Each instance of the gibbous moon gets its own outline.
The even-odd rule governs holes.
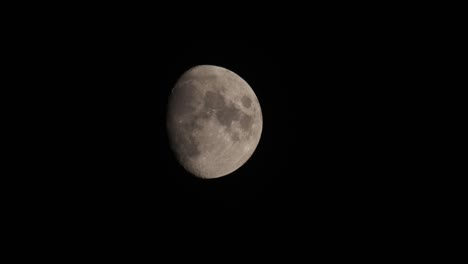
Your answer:
[[[263,125],[262,114],[259,102],[254,92],[247,82],[230,70],[221,67],[208,65],[201,65],[190,69],[181,76],[176,83],[169,98],[167,117],[167,128],[171,147],[181,165],[189,172],[199,178],[209,179],[221,177],[233,172],[243,165],[252,155],[260,140]]]

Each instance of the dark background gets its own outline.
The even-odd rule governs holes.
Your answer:
[[[323,38],[312,41],[238,40],[198,40],[148,41],[140,40],[104,41],[92,37],[81,39],[65,38],[33,53],[40,54],[31,67],[42,68],[41,74],[34,76],[36,83],[48,84],[46,88],[36,91],[49,100],[39,102],[47,112],[31,113],[39,121],[33,128],[39,145],[31,155],[41,156],[44,160],[33,167],[46,173],[46,177],[37,178],[31,185],[48,186],[37,190],[41,197],[49,197],[51,202],[40,202],[50,208],[62,208],[73,215],[92,216],[115,216],[144,221],[171,221],[175,219],[216,219],[225,213],[240,219],[260,219],[278,224],[285,220],[292,226],[303,221],[317,221],[322,224],[371,215],[383,216],[394,207],[396,197],[392,192],[397,185],[400,193],[405,191],[402,167],[394,165],[411,161],[400,156],[399,139],[406,131],[399,126],[394,126],[399,105],[394,105],[395,94],[402,95],[392,76],[400,74],[391,62],[392,53],[386,48],[361,42],[354,44],[349,39]],[[177,162],[169,147],[166,129],[166,110],[169,93],[180,75],[192,67],[201,64],[212,64],[230,69],[247,81],[255,92],[262,108],[264,124],[260,143],[249,161],[232,174],[216,180],[200,180],[190,175]]]
[[[52,103],[42,103],[48,114],[38,113],[37,137],[47,139],[37,141],[50,151],[38,154],[48,161],[37,166],[52,168],[48,177],[37,179],[39,184],[48,186],[53,189],[49,198],[64,197],[54,202],[61,204],[62,208],[76,208],[103,215],[123,212],[127,214],[146,215],[145,219],[169,219],[172,214],[201,214],[200,211],[213,212],[237,212],[240,217],[252,214],[261,214],[281,210],[291,200],[300,170],[294,157],[301,155],[314,155],[306,148],[300,150],[301,141],[298,135],[298,122],[307,122],[306,128],[309,124],[308,118],[300,120],[296,109],[301,97],[306,97],[310,85],[294,86],[290,80],[289,72],[297,66],[285,64],[286,51],[279,42],[244,40],[179,40],[160,42],[139,40],[134,42],[127,40],[111,41],[101,35],[82,39],[64,38],[57,43],[48,44],[46,51],[33,61],[38,62],[48,60],[47,64],[35,66],[43,68],[36,80],[50,85],[47,89],[37,90],[41,95],[49,98]],[[192,176],[178,164],[169,146],[166,128],[166,109],[169,95],[178,78],[191,67],[203,64],[217,65],[232,70],[249,83],[259,99],[263,115],[263,130],[259,145],[250,160],[235,172],[223,178],[211,180],[201,180]],[[309,178],[309,171],[300,175],[305,179]]]
[[[393,105],[395,98],[402,94],[394,76],[401,74],[394,64],[397,50],[371,42],[353,40],[354,35],[340,38],[325,38],[309,41],[207,40],[175,43],[169,46],[164,57],[167,61],[164,65],[165,74],[159,78],[159,156],[165,172],[160,182],[177,204],[194,208],[235,208],[242,215],[254,214],[277,215],[316,215],[316,219],[331,222],[354,215],[380,214],[382,208],[393,209],[388,207],[399,199],[390,193],[397,186],[402,191],[399,164],[406,162],[398,153],[400,138],[405,132],[394,122],[402,122],[398,106]],[[170,90],[179,76],[187,69],[198,64],[210,64],[222,66],[234,71],[249,83],[257,95],[263,111],[264,127],[260,143],[252,158],[236,172],[221,179],[206,181],[193,178],[179,166],[169,150],[164,123],[167,100]]]
[[[155,180],[158,186],[164,186],[163,196],[168,205],[173,203],[182,208],[215,210],[234,209],[241,215],[307,215],[311,213],[336,220],[347,214],[367,214],[389,202],[391,198],[384,195],[392,189],[395,179],[390,178],[394,159],[391,147],[398,135],[387,116],[395,114],[395,107],[387,107],[392,100],[391,93],[396,91],[388,75],[388,65],[382,66],[388,55],[377,47],[361,43],[354,45],[349,39],[346,45],[339,39],[324,39],[315,41],[296,41],[292,42],[248,40],[201,40],[170,43],[158,63],[158,78],[159,104],[157,126],[159,130],[159,160],[162,165]],[[202,64],[210,64],[225,67],[237,73],[249,83],[259,99],[262,108],[264,121],[263,133],[257,149],[250,160],[242,167],[230,175],[216,180],[199,180],[187,173],[176,161],[169,148],[165,126],[166,105],[169,94],[178,77],[189,68]]]
[[[420,174],[419,167],[405,168],[419,158],[416,148],[431,149],[430,140],[415,144],[425,133],[411,130],[426,110],[416,107],[421,91],[409,92],[420,84],[418,78],[404,78],[418,71],[419,61],[431,63],[431,51],[420,52],[426,43],[411,44],[407,38],[393,38],[379,27],[359,33],[359,28],[341,23],[334,29],[322,27],[328,19],[317,25],[325,32],[317,32],[316,28],[301,32],[302,38],[279,36],[265,40],[189,40],[187,35],[172,39],[153,31],[137,32],[136,27],[111,29],[107,26],[94,25],[76,30],[65,24],[58,31],[41,26],[34,34],[18,31],[26,39],[15,40],[15,50],[5,50],[15,58],[9,69],[20,69],[14,87],[28,107],[16,106],[13,111],[26,112],[19,120],[20,125],[16,150],[20,159],[14,179],[20,183],[7,202],[22,201],[20,206],[14,205],[24,228],[43,230],[56,229],[66,237],[73,231],[86,236],[86,243],[99,235],[117,239],[126,234],[141,234],[151,241],[166,231],[179,248],[192,231],[196,231],[187,244],[211,248],[203,240],[207,233],[230,239],[229,231],[246,230],[237,237],[251,243],[254,250],[265,241],[282,248],[284,244],[313,239],[318,232],[333,240],[351,233],[344,245],[354,244],[364,229],[379,239],[381,230],[391,233],[408,224],[412,212],[417,212],[426,197],[418,195],[422,181],[412,176]],[[201,64],[214,64],[233,70],[251,85],[258,97],[263,111],[264,125],[262,138],[252,158],[236,172],[219,180],[203,181],[191,177],[176,162],[167,143],[165,116],[168,94],[178,77],[189,68]],[[290,234],[289,239],[278,238],[283,234]],[[277,250],[267,247],[267,255]],[[222,240],[207,240],[214,245]],[[421,224],[414,220],[411,227]],[[28,23],[28,29],[36,23]]]
[[[171,197],[178,204],[194,207],[232,208],[249,210],[254,209],[261,210],[274,207],[285,193],[281,186],[291,172],[290,165],[291,151],[295,141],[295,129],[293,125],[296,119],[291,109],[293,103],[291,99],[292,89],[284,84],[283,68],[280,45],[265,41],[217,40],[202,40],[178,43],[169,47],[166,55],[167,63],[163,66],[166,74],[159,80],[157,88],[159,93],[158,125],[159,133],[159,161],[163,164],[160,183],[165,185]],[[260,101],[264,122],[263,131],[259,145],[250,160],[243,166],[228,176],[212,180],[204,180],[196,179],[188,173],[178,164],[169,147],[165,125],[167,99],[171,90],[180,75],[191,67],[202,64],[215,65],[227,68],[235,72],[250,84]]]

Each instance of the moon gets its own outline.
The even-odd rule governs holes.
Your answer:
[[[254,152],[260,140],[263,126],[262,112],[257,96],[247,82],[235,73],[227,69],[211,65],[201,65],[192,68],[185,72],[177,81],[169,98],[167,113],[167,129],[171,148],[180,164],[189,172],[198,178],[209,179],[218,178],[230,174],[247,162]]]

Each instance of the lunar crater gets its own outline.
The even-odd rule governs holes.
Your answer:
[[[179,146],[179,153],[185,153],[187,157],[192,158],[197,156],[201,154],[197,138],[196,137],[196,132],[200,130],[202,127],[196,120],[192,119],[190,120],[182,121],[180,124],[180,130],[176,130],[176,133],[174,133],[174,140],[177,146]]]
[[[240,122],[241,128],[245,131],[250,131],[250,129],[252,125],[252,117],[244,114],[241,119]]]
[[[231,133],[231,139],[235,142],[239,141],[240,140],[239,133],[235,132]]]
[[[244,107],[249,108],[250,108],[252,102],[250,98],[246,96],[243,96],[241,100],[242,103]]]
[[[180,133],[175,136],[174,141],[175,145],[179,146],[178,147],[178,151],[177,152],[179,159],[183,159],[184,156],[189,158],[193,158],[200,155],[201,153],[198,145],[196,139],[193,134],[184,134]]]

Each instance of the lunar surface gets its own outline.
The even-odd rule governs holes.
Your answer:
[[[253,154],[260,140],[263,125],[262,114],[259,102],[254,92],[247,82],[230,70],[221,67],[208,65],[202,65],[190,69],[179,78],[169,98],[167,117],[167,128],[171,147],[180,164],[189,172],[199,178],[209,179],[221,177],[233,172],[243,165]]]

